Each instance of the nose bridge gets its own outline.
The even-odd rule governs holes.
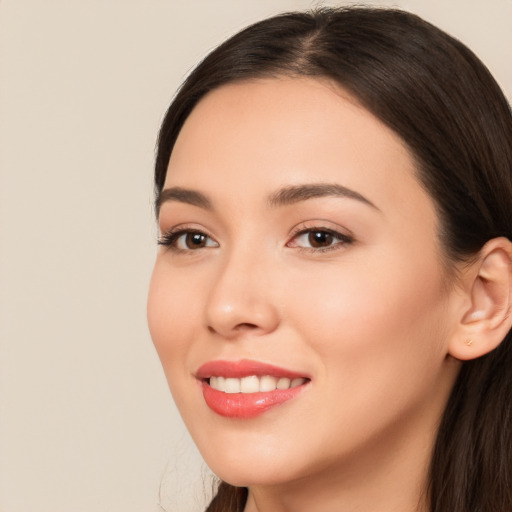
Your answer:
[[[222,257],[212,283],[210,292],[206,306],[206,322],[209,329],[226,338],[232,338],[238,336],[243,332],[250,331],[255,334],[263,334],[273,331],[279,322],[278,312],[272,298],[272,294],[268,277],[271,273],[272,264],[269,258],[249,244],[239,244],[225,253]]]

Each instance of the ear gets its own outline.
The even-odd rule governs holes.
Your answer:
[[[460,321],[453,336],[450,340],[448,350],[449,354],[458,359],[465,360],[475,359],[492,351],[501,343],[511,328],[512,324],[512,243],[503,237],[490,240],[483,246],[476,259],[465,272],[463,277],[465,293],[467,297]]]

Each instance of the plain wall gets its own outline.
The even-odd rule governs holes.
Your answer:
[[[162,510],[185,512],[200,511],[205,498],[200,462],[174,407],[146,327],[145,309],[146,291],[156,247],[151,180],[154,146],[159,123],[174,92],[192,66],[212,47],[248,23],[274,13],[320,4],[304,0],[144,0],[0,0],[0,512],[156,512]],[[421,15],[467,43],[485,61],[511,99],[512,95],[512,0],[413,0],[372,3],[404,7]]]

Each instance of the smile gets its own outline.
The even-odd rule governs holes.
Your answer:
[[[276,390],[284,390],[297,387],[307,382],[305,378],[298,378],[292,379],[285,377],[278,378],[270,375],[261,376],[254,375],[240,378],[217,376],[211,376],[209,380],[209,385],[214,389],[226,393],[244,393],[249,394],[261,392],[270,392]]]
[[[203,396],[206,404],[212,411],[221,416],[232,418],[246,419],[253,418],[262,414],[268,410],[284,403],[296,397],[309,386],[310,378],[292,371],[263,363],[253,361],[244,360],[236,362],[220,361],[213,361],[201,366],[195,375],[201,382]]]

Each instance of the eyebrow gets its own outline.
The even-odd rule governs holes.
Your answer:
[[[270,207],[277,207],[290,205],[311,199],[325,197],[337,197],[353,199],[361,202],[375,209],[380,211],[380,209],[364,196],[353,190],[338,184],[322,183],[310,184],[290,186],[282,188],[270,195],[267,202]],[[171,201],[181,202],[209,210],[213,210],[213,205],[211,200],[204,194],[195,190],[178,187],[172,187],[162,191],[156,202],[156,210],[158,214],[163,203]]]
[[[272,194],[268,200],[269,205],[273,207],[289,205],[299,202],[311,199],[325,197],[339,197],[353,199],[361,202],[380,211],[379,208],[368,199],[359,193],[353,190],[338,184],[324,183],[318,183],[316,184],[309,184],[285,187]]]
[[[179,187],[171,187],[173,188],[164,189],[159,195],[156,202],[156,211],[158,216],[161,207],[164,202],[175,201],[188,204],[209,210],[213,209],[212,203],[208,197],[202,193],[194,190],[186,189]]]

